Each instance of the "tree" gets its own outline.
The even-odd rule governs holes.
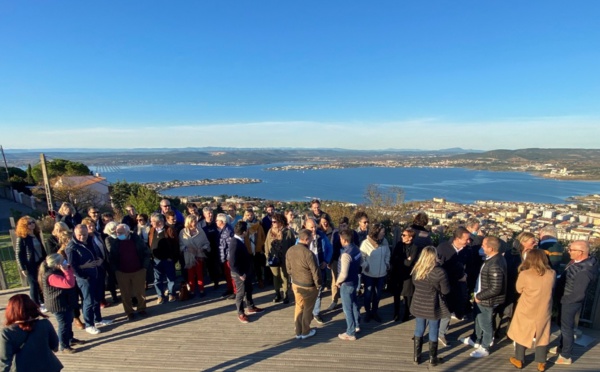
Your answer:
[[[53,188],[53,194],[54,200],[62,202],[67,201],[71,203],[77,210],[81,212],[86,210],[89,206],[97,206],[103,204],[105,201],[102,195],[88,188],[69,185],[64,185]]]
[[[48,174],[48,178],[50,179],[61,176],[81,176],[90,175],[91,173],[90,169],[83,163],[62,159],[54,159],[46,162],[46,166]],[[32,169],[31,173],[36,183],[40,183],[43,177],[42,173],[41,164],[37,164]]]
[[[26,175],[26,179],[27,183],[31,185],[35,184],[35,182],[32,171],[32,167],[31,164],[28,164]]]
[[[365,197],[367,200],[367,204],[365,210],[372,222],[374,221],[384,224],[390,243],[396,239],[391,239],[391,234],[404,218],[407,211],[407,207],[404,203],[405,193],[403,189],[397,186],[387,187],[383,187],[373,184],[367,186],[365,193]]]
[[[111,185],[110,192],[113,207],[118,211],[124,211],[126,204],[132,204],[136,209],[138,213],[143,213],[150,214],[158,209],[161,197],[155,190],[152,190],[138,183],[129,183],[125,181],[117,181]]]

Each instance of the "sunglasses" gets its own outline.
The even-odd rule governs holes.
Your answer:
[[[37,223],[34,221],[30,221],[29,220],[28,225],[34,225]]]

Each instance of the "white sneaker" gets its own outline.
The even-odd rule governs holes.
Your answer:
[[[556,355],[558,352],[558,348],[559,347],[555,346],[553,347],[549,349],[548,348],[548,353]]]
[[[470,353],[470,356],[476,358],[480,358],[489,356],[489,351],[481,347]]]
[[[479,344],[477,344],[470,338],[472,337],[467,337],[463,338],[459,338],[459,341],[463,344],[468,345],[472,347],[477,348],[479,347]]]
[[[314,336],[316,333],[316,329],[310,329],[312,330],[308,333],[310,334],[304,335],[303,334],[302,339],[304,339]]]
[[[45,306],[44,304],[40,304],[40,306],[39,307],[41,312],[43,313],[47,313],[48,311]]]
[[[101,332],[97,328],[93,326],[90,326],[85,328],[85,331],[90,334],[95,335],[99,334]]]
[[[95,323],[95,326],[98,327],[104,326],[112,324],[112,320],[105,319],[99,322]]]

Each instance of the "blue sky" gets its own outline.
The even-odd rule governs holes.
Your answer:
[[[539,147],[598,148],[600,133],[600,1],[350,1],[70,1],[0,1],[0,144],[7,148],[98,148],[219,146],[242,147],[335,147],[359,149],[407,148],[436,149],[454,147],[481,149]]]

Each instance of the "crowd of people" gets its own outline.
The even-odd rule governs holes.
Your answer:
[[[294,303],[295,338],[304,340],[317,334],[310,322],[326,323],[323,312],[334,310],[341,301],[347,327],[338,337],[345,341],[356,341],[362,322],[383,322],[378,309],[385,288],[393,294],[393,320],[401,323],[415,317],[414,363],[422,363],[424,335],[428,331],[429,363],[434,366],[444,361],[438,355],[438,348],[450,345],[447,338],[452,317],[458,321],[473,317],[473,333],[459,342],[472,347],[471,358],[487,357],[502,335],[503,318],[507,335],[515,344],[515,355],[508,361],[517,368],[523,368],[525,349],[534,348],[538,371],[545,371],[547,352],[558,354],[555,364],[571,364],[574,332],[588,285],[596,280],[598,263],[586,241],[575,241],[565,250],[558,241],[555,228],[550,225],[539,230],[539,240],[530,232],[519,233],[510,247],[498,238],[483,234],[479,220],[472,218],[454,231],[450,239],[434,247],[426,213],[419,212],[410,225],[400,230],[394,245],[389,242],[390,232],[380,223],[372,223],[364,210],[354,215],[356,229],[350,229],[350,218],[344,217],[335,224],[316,198],[297,224],[295,211],[276,212],[273,205],[268,205],[261,220],[250,207],[238,216],[234,204],[216,215],[209,206],[199,210],[195,203],[187,203],[185,216],[164,199],[152,215],[138,214],[133,204],[126,207],[127,213],[118,224],[111,213],[100,214],[98,208],[89,207],[85,219],[67,202],[62,205],[52,232],[43,243],[37,221],[28,216],[22,217],[16,225],[18,267],[29,282],[29,295],[15,295],[9,301],[1,342],[0,361],[4,368],[40,362],[27,359],[18,351],[45,344],[51,350],[74,354],[75,346],[84,342],[73,337],[73,326],[95,336],[112,321],[102,318],[102,308],[121,302],[127,320],[148,316],[145,290],[153,286],[157,294],[156,305],[204,295],[208,278],[216,291],[224,284],[223,298],[235,299],[238,320],[242,323],[250,322],[248,315],[264,312],[253,301],[253,286],[263,288],[271,282],[274,290],[273,302]],[[561,335],[558,346],[548,350],[553,305],[558,310]],[[47,370],[60,370],[60,361],[49,351]],[[325,311],[321,307],[327,287],[331,288],[331,302]],[[46,312],[52,312],[58,324],[57,334],[47,320]],[[182,279],[178,287],[177,265]],[[105,299],[107,292],[112,296],[111,303]]]

